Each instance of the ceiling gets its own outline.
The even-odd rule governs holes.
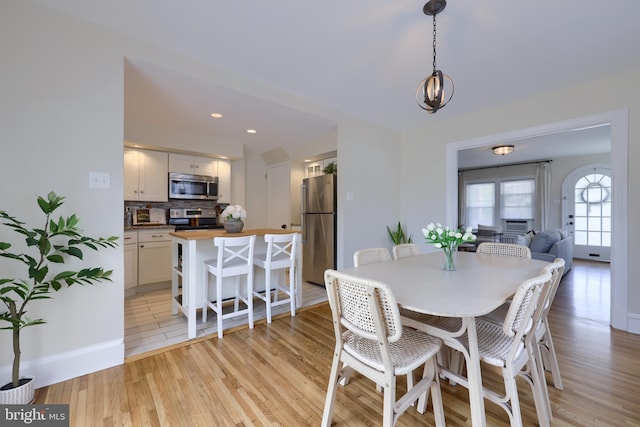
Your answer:
[[[435,115],[428,115],[415,104],[415,91],[419,82],[432,71],[432,21],[421,12],[425,1],[374,0],[362,1],[327,0],[310,4],[296,0],[274,0],[267,2],[200,0],[114,0],[107,2],[91,0],[33,0],[44,5],[191,58],[271,90],[401,131],[484,109],[635,68],[640,66],[640,43],[630,42],[640,39],[640,2],[625,0],[539,0],[531,3],[508,0],[451,0],[437,19],[437,65],[456,82],[452,101]],[[317,116],[282,105],[275,99],[265,99],[251,93],[243,93],[130,59],[126,75],[125,133],[128,125],[196,130],[215,138],[240,142],[262,152],[281,147],[287,149],[331,131],[337,126],[335,118]],[[580,150],[565,140],[550,145],[574,153]],[[216,121],[207,115],[215,111],[225,115]],[[256,135],[245,134],[250,127],[258,130]],[[554,152],[545,150],[546,158]]]

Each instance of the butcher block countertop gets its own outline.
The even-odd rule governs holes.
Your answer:
[[[212,239],[215,237],[240,237],[254,235],[259,236],[263,236],[266,234],[288,234],[296,232],[289,229],[271,229],[266,228],[262,229],[246,229],[238,233],[229,233],[222,229],[208,230],[182,231],[175,231],[170,233],[171,236],[187,240],[199,240]]]

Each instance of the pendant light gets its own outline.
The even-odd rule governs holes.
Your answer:
[[[433,16],[433,70],[432,74],[421,81],[416,91],[416,101],[419,107],[425,110],[430,114],[434,113],[445,106],[452,98],[454,91],[454,87],[452,79],[447,75],[443,74],[441,70],[437,70],[436,63],[436,15],[446,8],[446,0],[430,0],[423,6],[423,12],[429,16]]]

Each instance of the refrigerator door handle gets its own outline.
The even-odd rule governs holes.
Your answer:
[[[308,187],[304,182],[301,186],[301,235],[302,233],[301,239],[303,243],[307,241],[307,227],[306,223],[307,203],[306,203],[308,191]]]
[[[308,242],[307,241],[307,227],[306,223],[307,219],[307,215],[303,214],[301,216],[301,241],[304,243]]]
[[[303,214],[307,213],[307,201],[308,189],[308,185],[307,185],[303,183],[301,186],[301,213]]]

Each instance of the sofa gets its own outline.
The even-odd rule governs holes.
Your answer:
[[[524,235],[520,235],[516,236],[515,243],[527,246],[531,251],[532,258],[551,262],[556,258],[562,258],[565,262],[564,275],[572,268],[573,248],[573,242],[572,237],[563,229],[548,230],[537,232],[531,231]]]

